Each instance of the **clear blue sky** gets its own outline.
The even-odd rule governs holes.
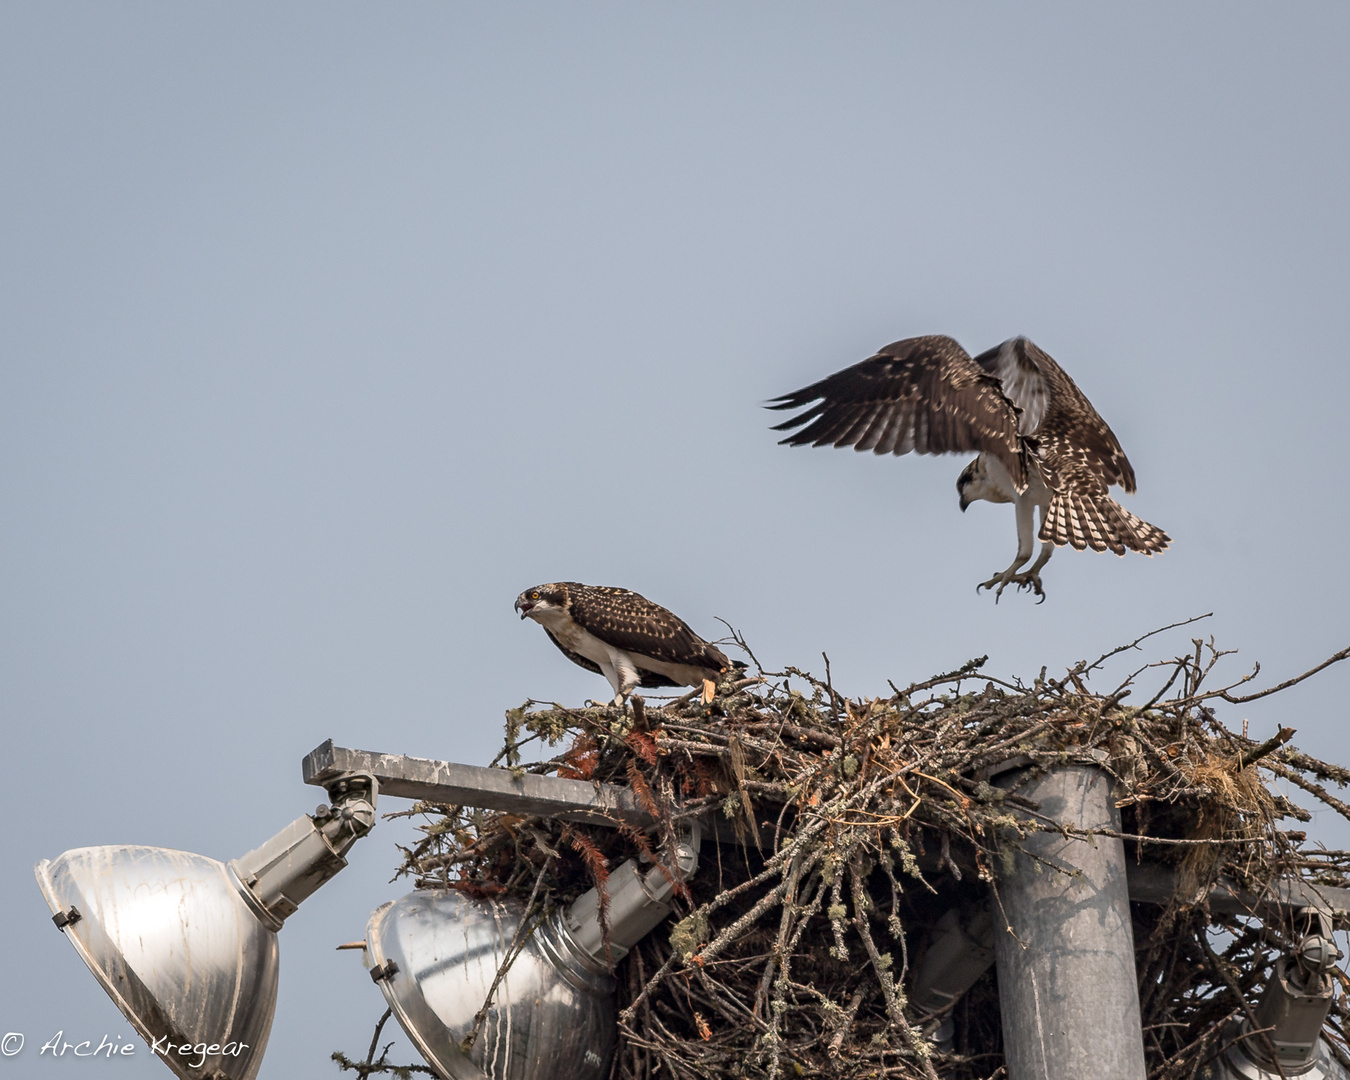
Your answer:
[[[1350,299],[1350,9],[1343,5],[454,4],[37,4],[0,8],[0,697],[11,800],[0,857],[5,966],[0,1031],[25,1031],[30,1049],[0,1063],[0,1076],[167,1077],[150,1055],[92,1067],[38,1061],[35,1047],[59,1029],[91,1038],[130,1030],[49,922],[30,867],[73,846],[141,842],[234,857],[318,801],[299,781],[300,758],[320,741],[481,763],[496,749],[503,710],[529,697],[577,701],[605,690],[510,610],[522,587],[561,578],[636,588],[711,636],[727,618],[770,665],[818,666],[828,650],[836,685],[863,696],[984,654],[1003,676],[1054,670],[1176,619],[1213,610],[1206,632],[1278,681],[1346,645],[1347,303]],[[1009,562],[1016,541],[1008,507],[956,508],[961,461],[778,448],[759,404],[910,335],[936,331],[978,351],[1025,332],[1064,364],[1116,431],[1140,478],[1128,506],[1175,538],[1158,559],[1060,552],[1046,569],[1047,603],[975,595],[974,584]],[[387,882],[402,831],[384,824],[282,931],[281,998],[263,1078],[333,1075],[331,1049],[361,1050],[384,1003],[341,942],[362,937],[368,911],[407,889]],[[1273,701],[1220,714],[1261,734],[1288,722],[1306,750],[1348,762],[1349,664]],[[1186,632],[1158,642],[1142,661],[1189,649]],[[1313,831],[1342,846],[1347,833],[1320,814]]]

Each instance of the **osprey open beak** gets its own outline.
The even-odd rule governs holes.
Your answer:
[[[518,598],[514,605],[515,609],[520,612],[520,619],[523,621],[535,604]]]

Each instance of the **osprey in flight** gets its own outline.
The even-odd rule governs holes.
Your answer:
[[[541,584],[519,594],[514,606],[524,620],[527,616],[542,625],[551,641],[574,663],[607,677],[615,693],[614,704],[619,706],[635,687],[702,686],[704,703],[712,700],[718,676],[730,666],[728,658],[717,648],[703,640],[672,612],[627,589],[586,585],[575,582]]]
[[[978,499],[1015,504],[1019,546],[1013,563],[977,588],[995,588],[997,598],[1009,583],[1044,596],[1039,574],[1057,545],[1123,554],[1127,548],[1150,555],[1169,546],[1168,535],[1121,507],[1107,492],[1111,484],[1135,492],[1135,474],[1112,431],[1066,373],[1049,355],[1024,337],[1014,338],[972,359],[955,340],[936,334],[894,342],[872,357],[802,389],[772,400],[769,409],[809,408],[772,429],[793,432],[783,444],[846,447],[882,454],[978,452],[956,481],[962,510]],[[1035,537],[1033,512],[1039,506],[1041,553],[1028,569],[1018,572],[1031,556]]]

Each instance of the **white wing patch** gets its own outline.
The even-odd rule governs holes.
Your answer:
[[[1014,338],[1002,343],[997,352],[992,371],[999,379],[1005,392],[1019,410],[1018,431],[1023,436],[1032,435],[1040,425],[1048,408],[1049,390],[1046,380],[1038,367],[1019,346],[1024,339]]]

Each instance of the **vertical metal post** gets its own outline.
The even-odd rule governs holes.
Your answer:
[[[1023,845],[1033,856],[1075,873],[1061,873],[1019,852],[1012,870],[999,877],[998,889],[1003,911],[1015,935],[997,929],[995,949],[1008,1080],[1065,1080],[1072,1077],[1092,1077],[1096,1080],[1144,1080],[1146,1075],[1123,844],[1119,839],[1067,837],[1048,831],[1030,835]],[[1018,792],[1040,804],[1041,813],[1068,826],[1120,829],[1109,776],[1091,765],[1066,765],[1034,778]],[[1009,774],[996,782],[1008,787],[1019,774]]]

